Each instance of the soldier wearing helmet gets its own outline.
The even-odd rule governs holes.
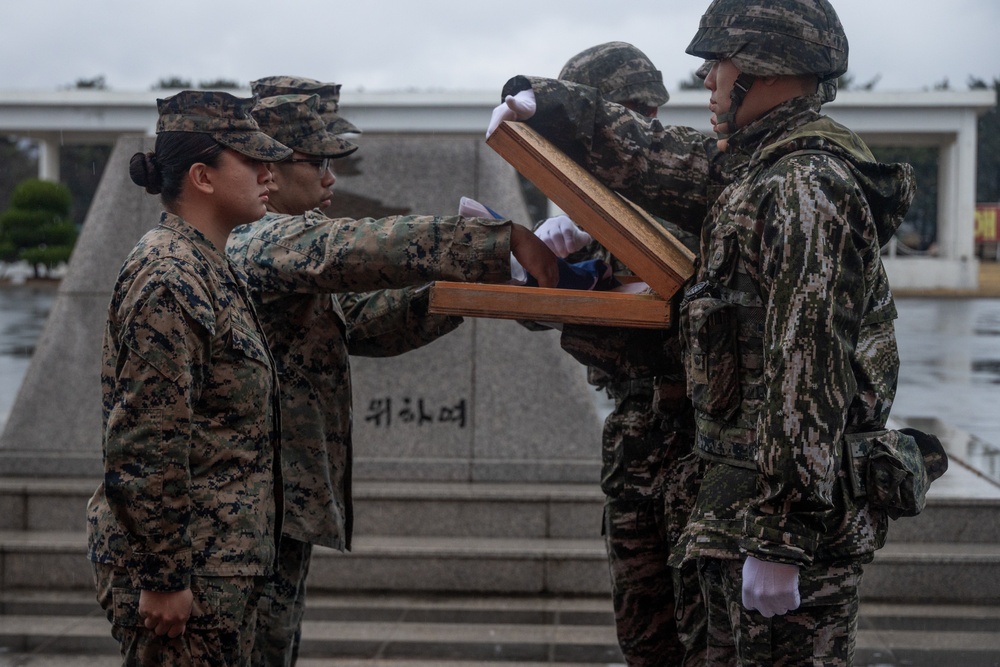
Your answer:
[[[716,139],[687,128],[638,121],[602,98],[598,90],[520,75],[507,82],[491,123],[510,116],[529,123],[612,188],[660,216],[701,233],[701,259],[680,306],[680,327],[685,349],[687,392],[695,407],[696,451],[707,462],[695,506],[672,562],[696,561],[709,616],[706,664],[853,664],[862,569],[885,542],[888,520],[902,510],[885,501],[879,489],[861,488],[876,460],[864,453],[895,442],[917,456],[916,472],[931,481],[943,471],[940,465],[921,465],[917,438],[886,428],[899,370],[893,326],[896,312],[879,251],[902,221],[916,189],[910,165],[879,163],[856,133],[820,113],[831,82],[847,70],[848,42],[836,12],[827,0],[715,0],[706,11],[687,52],[711,61],[704,71]]]
[[[642,51],[627,42],[613,41],[588,48],[569,59],[560,72],[558,79],[586,85],[599,89],[608,100],[625,106],[645,116],[655,117],[659,107],[668,101],[669,95],[663,82],[662,74]]]
[[[700,665],[704,650],[704,612],[693,562],[678,574],[668,563],[668,556],[684,526],[693,504],[703,464],[692,450],[694,427],[692,406],[685,396],[683,370],[676,332],[654,332],[641,342],[629,337],[630,344],[665,362],[649,369],[642,378],[621,378],[620,355],[615,343],[628,334],[625,330],[564,324],[560,345],[588,367],[588,382],[604,390],[615,404],[603,427],[601,487],[605,495],[603,533],[609,561],[618,643],[629,666]],[[627,42],[614,41],[590,47],[569,59],[560,72],[559,79],[598,88],[605,98],[652,119],[669,97],[660,72],[643,52]],[[616,275],[628,274],[630,270],[564,215],[545,220],[535,231],[554,251],[572,262],[599,259],[613,265]],[[664,221],[663,225],[697,251],[697,238]]]
[[[728,109],[717,114],[716,131],[723,138],[738,129],[737,113],[750,89],[759,78],[778,77],[804,77],[822,87],[824,101],[831,101],[836,92],[836,80],[848,70],[848,41],[836,13],[827,2],[801,3],[793,0],[749,5],[739,0],[715,0],[701,19],[699,29],[686,50],[688,54],[719,63],[729,61],[739,73],[730,91]]]

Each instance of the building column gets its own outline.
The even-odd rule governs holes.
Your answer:
[[[38,139],[38,178],[47,181],[59,182],[60,167],[59,150],[60,144],[56,135],[49,139]]]

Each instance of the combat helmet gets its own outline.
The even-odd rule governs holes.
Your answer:
[[[658,107],[668,102],[669,96],[663,82],[662,74],[642,51],[627,42],[613,41],[591,47],[570,58],[563,67],[558,78],[563,80],[590,86],[598,89],[606,99],[616,103],[635,101],[653,107]]]
[[[700,21],[699,29],[686,50],[688,54],[710,60],[731,59],[742,73],[733,88],[733,103],[729,113],[719,121],[728,120],[732,131],[733,116],[756,77],[812,74],[818,78],[823,101],[829,101],[837,88],[825,82],[834,81],[848,70],[848,41],[837,13],[827,0],[713,0]]]

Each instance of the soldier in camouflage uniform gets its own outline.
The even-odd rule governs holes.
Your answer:
[[[369,292],[376,289],[420,285],[435,279],[486,282],[510,281],[510,252],[551,287],[556,281],[555,256],[527,229],[509,221],[417,216],[357,220],[328,218],[319,209],[328,205],[335,179],[328,161],[345,153],[344,141],[330,131],[330,117],[320,115],[322,101],[318,94],[288,94],[263,98],[253,113],[264,131],[295,149],[291,159],[276,165],[268,213],[262,220],[235,230],[228,244],[229,255],[247,275],[278,369],[281,386],[285,515],[278,570],[268,583],[260,602],[254,665],[291,665],[296,661],[305,603],[306,583],[313,544],[349,551],[353,526],[351,487],[351,386],[349,354],[395,354],[421,346],[458,325],[458,318],[427,315],[427,290]],[[348,309],[336,295],[350,292]]]
[[[608,556],[619,646],[629,666],[696,665],[703,659],[705,622],[696,572],[692,564],[679,573],[668,565],[668,556],[681,533],[694,502],[703,464],[691,449],[694,437],[693,409],[685,394],[685,383],[677,330],[646,332],[564,324],[560,340],[564,349],[587,366],[588,382],[603,389],[615,403],[603,427],[601,488],[606,496],[602,529]],[[620,104],[646,118],[655,118],[669,97],[660,72],[639,48],[624,42],[610,42],[588,48],[567,61],[558,79],[596,87],[607,101]],[[563,215],[544,221],[535,231],[559,255],[571,262],[599,259],[612,265],[617,276],[631,273],[628,268]],[[698,238],[663,220],[662,224],[696,252]],[[647,351],[626,372],[621,361],[625,349]]]
[[[701,261],[681,307],[689,392],[696,409],[696,451],[709,462],[677,558],[697,561],[709,614],[708,665],[851,665],[855,649],[861,570],[885,541],[889,512],[854,485],[856,441],[876,443],[892,432],[884,431],[896,387],[898,360],[893,328],[895,309],[879,253],[904,216],[916,188],[910,166],[879,164],[856,134],[819,113],[834,80],[847,70],[848,43],[836,13],[826,0],[715,0],[708,9],[687,52],[710,61],[706,79],[717,142],[688,128],[641,124],[601,100],[599,92],[549,80],[515,76],[505,87],[504,103],[494,111],[491,128],[502,118],[525,119],[609,185],[657,214],[701,230]],[[718,151],[742,157],[727,174]]]
[[[161,197],[165,209],[158,226],[145,234],[125,261],[113,290],[103,344],[102,388],[104,480],[88,503],[88,552],[94,567],[97,591],[126,665],[248,665],[258,594],[273,565],[281,515],[277,383],[273,362],[243,283],[235,276],[223,249],[230,229],[261,216],[271,176],[265,163],[285,158],[292,151],[261,132],[250,114],[254,101],[217,92],[185,91],[157,102],[159,113],[155,151],[133,155],[129,168],[133,181]]]
[[[334,295],[344,315],[351,355],[381,357],[397,355],[424,346],[458,327],[464,321],[462,317],[434,315],[429,312],[429,292],[428,285],[378,290],[366,293],[339,292]],[[269,76],[250,82],[253,91],[260,99],[287,94],[315,94],[320,98],[316,110],[327,124],[327,130],[342,146],[333,157],[345,157],[358,148],[341,135],[361,135],[361,130],[339,114],[340,84],[293,76]],[[329,200],[325,198],[320,202],[309,202],[308,205],[324,209],[329,206]],[[329,174],[324,174],[324,180],[333,178],[332,168]]]

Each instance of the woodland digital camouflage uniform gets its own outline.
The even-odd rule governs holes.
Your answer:
[[[278,369],[282,391],[283,474],[285,481],[285,540],[291,543],[274,590],[267,592],[269,612],[287,626],[272,628],[271,648],[277,653],[288,628],[299,626],[304,603],[304,581],[313,544],[349,551],[353,526],[352,486],[351,389],[349,355],[390,356],[420,347],[455,328],[462,319],[426,314],[426,290],[376,290],[435,280],[501,282],[510,279],[509,222],[418,216],[357,220],[328,218],[317,210],[298,216],[269,214],[259,222],[237,228],[230,237],[226,251],[247,275]],[[333,296],[345,292],[344,300]]]
[[[275,523],[280,520],[274,473],[279,444],[273,403],[277,390],[271,358],[245,291],[232,272],[227,259],[201,233],[176,216],[164,212],[159,226],[146,234],[125,261],[113,293],[104,340],[102,376],[105,479],[88,504],[88,550],[97,574],[100,598],[123,650],[146,651],[158,658],[142,664],[168,664],[184,652],[184,641],[153,636],[138,619],[139,590],[170,592],[190,588],[197,595],[185,642],[195,651],[233,650],[263,577],[270,572],[275,555]],[[228,596],[204,598],[198,592],[235,586]]]
[[[292,266],[286,263],[294,255],[273,246],[277,261],[266,252],[259,255],[277,266],[277,273],[287,280],[278,285],[258,283],[255,292],[283,377],[284,440],[288,454],[283,459],[288,527],[279,548],[277,568],[262,592],[253,664],[282,665],[296,661],[313,543],[342,550],[350,549],[353,520],[351,485],[351,392],[349,355],[381,357],[397,355],[424,345],[455,329],[463,319],[429,313],[429,290],[427,286],[357,293],[341,279],[312,282],[313,264]],[[251,83],[256,94],[265,96],[253,111],[263,130],[301,152],[310,155],[343,157],[358,148],[336,134],[341,131],[358,131],[336,114],[340,86],[296,77],[269,77]],[[361,287],[421,283],[418,268],[395,280],[377,271],[385,257],[368,257],[365,272],[358,273]],[[274,242],[285,230],[298,235],[301,217],[269,215],[259,224],[270,228]],[[319,211],[306,213],[308,233],[326,233],[352,221],[332,221]],[[245,242],[257,226],[236,231]],[[431,260],[421,260],[423,266],[435,266]],[[240,263],[248,258],[242,251]]]
[[[741,561],[745,553],[801,565],[801,592],[808,597],[817,569],[829,573],[842,566],[861,567],[885,541],[887,513],[851,495],[844,476],[842,437],[847,432],[884,429],[894,393],[898,363],[892,326],[895,311],[878,251],[905,214],[915,187],[907,165],[878,165],[855,134],[819,115],[819,95],[788,101],[733,136],[728,151],[737,158],[728,174],[713,139],[687,128],[641,125],[614,107],[601,104],[595,91],[550,80],[515,77],[504,87],[505,96],[531,86],[539,109],[529,123],[582,162],[604,182],[656,214],[695,230],[703,221],[702,258],[694,283],[707,283],[700,293],[734,305],[699,309],[704,327],[694,330],[689,305],[686,320],[694,341],[707,342],[714,362],[733,373],[727,378],[700,378],[701,361],[692,351],[688,391],[696,400],[700,451],[710,462],[678,557],[706,563]],[[828,627],[829,598],[805,597],[799,610],[783,617],[782,624]],[[805,646],[800,637],[777,647],[791,664],[807,662],[830,646]],[[773,656],[756,653],[766,647],[747,642],[747,664],[773,664]],[[858,578],[847,571],[837,580],[850,598],[856,599]],[[728,610],[742,608],[737,587],[724,592]],[[745,467],[721,462],[749,456]],[[699,389],[699,378],[713,390]]]
[[[364,220],[331,219],[315,210],[300,216],[268,214],[259,222],[239,227],[231,234],[226,251],[246,275],[278,367],[283,402],[282,423],[284,438],[289,444],[282,461],[286,475],[285,534],[299,540],[340,549],[350,549],[351,526],[350,471],[351,454],[349,348],[343,311],[331,294],[433,279],[496,282],[509,278],[509,222],[415,216]],[[371,331],[371,335],[357,337],[360,347],[386,331],[397,333],[396,348],[388,348],[388,353],[406,350],[438,331],[402,333],[396,327],[409,319],[402,307],[402,320],[393,318],[378,327],[363,320],[358,332]]]

